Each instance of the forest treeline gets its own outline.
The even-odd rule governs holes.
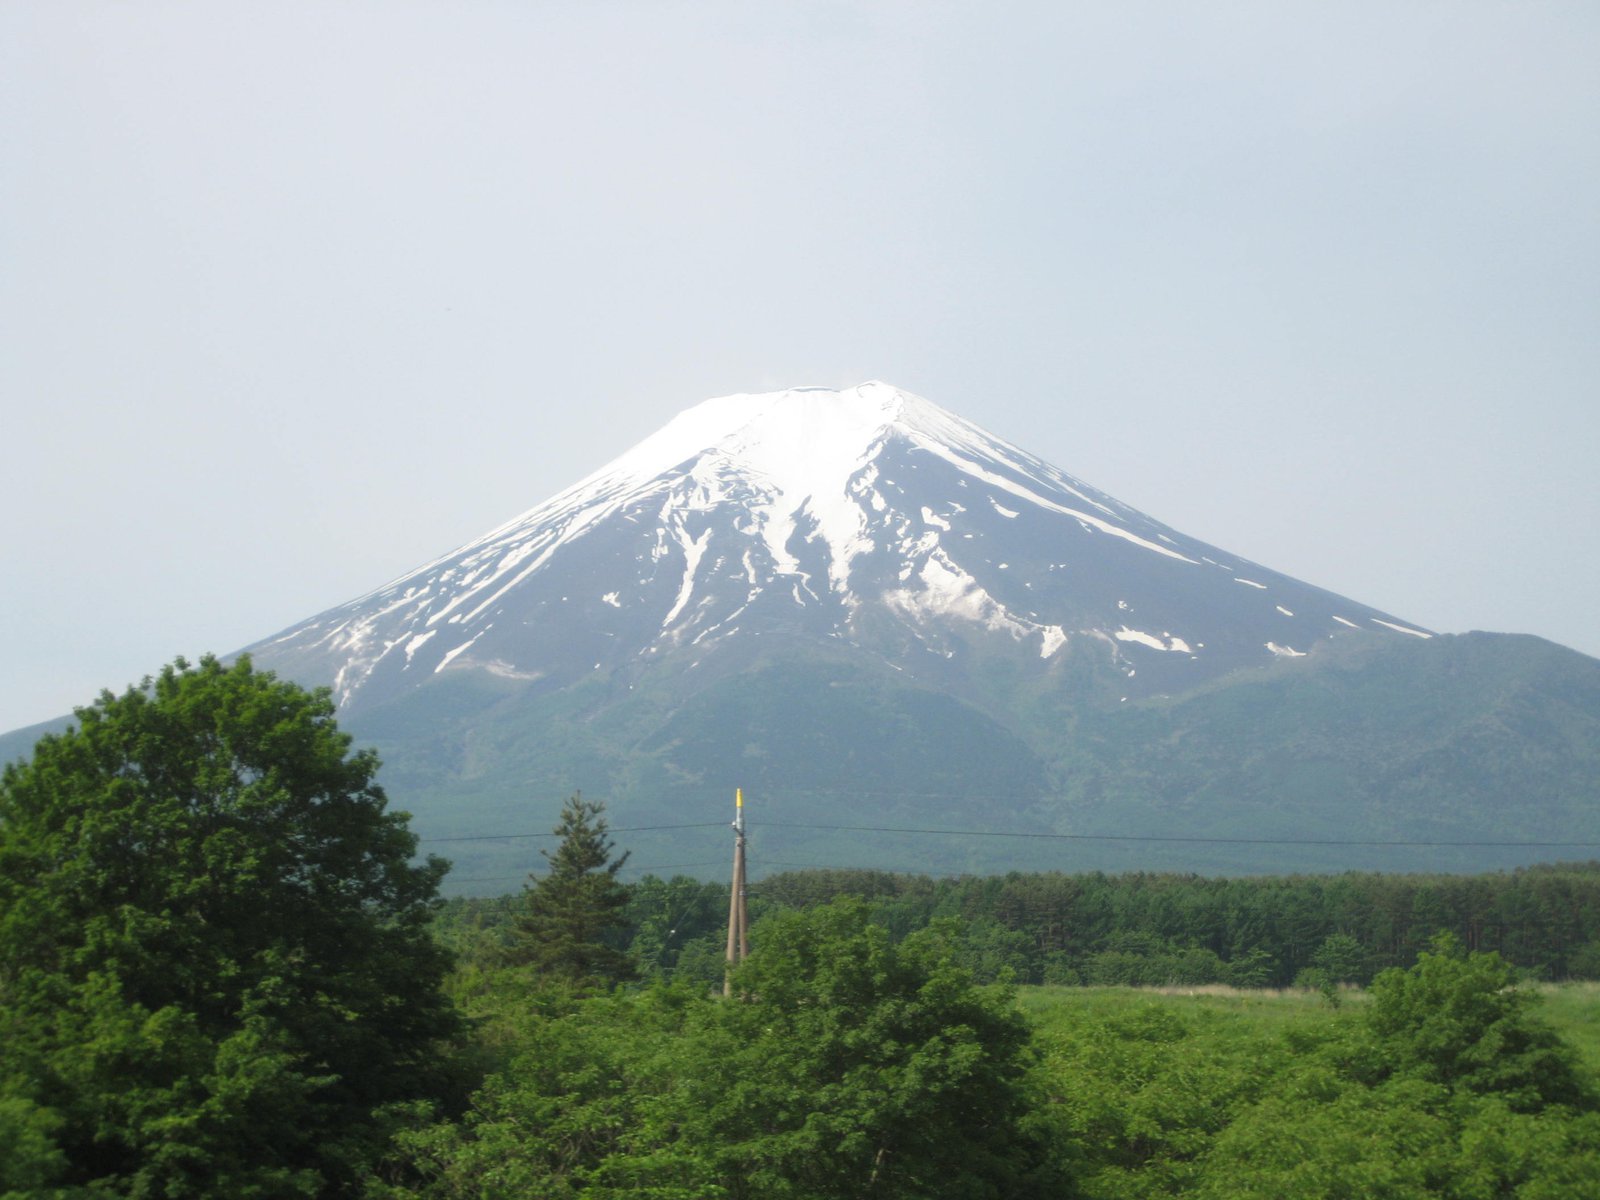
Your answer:
[[[1332,983],[1366,984],[1387,967],[1409,967],[1438,934],[1451,933],[1467,951],[1494,952],[1529,977],[1546,980],[1600,979],[1600,862],[1543,865],[1478,875],[1349,873],[1339,875],[1214,878],[1178,874],[1014,873],[1003,876],[947,878],[858,870],[805,870],[767,876],[749,889],[752,915],[824,904],[846,895],[867,901],[874,920],[899,939],[947,916],[961,921],[960,956],[978,978],[991,981],[1007,971],[1020,983],[1152,986],[1222,984],[1243,987],[1323,986]],[[648,876],[631,886],[615,941],[645,972],[714,982],[721,979],[728,901],[726,884]],[[439,936],[462,953],[490,953],[507,938],[519,898],[452,898],[436,919]]]

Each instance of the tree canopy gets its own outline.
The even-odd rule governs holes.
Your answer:
[[[417,1180],[414,1193],[443,1200],[489,1196],[653,1197],[657,1200],[828,1200],[835,1197],[974,1198],[1069,1194],[1049,1171],[1043,1146],[1025,1130],[1028,1030],[1005,988],[979,988],[954,960],[955,947],[943,926],[894,944],[858,901],[771,916],[754,927],[752,956],[735,972],[736,998],[725,1000],[690,982],[572,1000],[546,1014],[520,995],[497,1038],[516,1047],[505,1067],[487,1078],[462,1122],[438,1122],[403,1133],[399,1141]]]
[[[1516,973],[1495,953],[1466,953],[1451,935],[1441,935],[1408,971],[1391,968],[1374,979],[1367,1019],[1385,1050],[1382,1070],[1476,1093],[1498,1095],[1513,1109],[1533,1113],[1553,1104],[1591,1108],[1596,1100],[1582,1082],[1571,1051],[1550,1028],[1528,1015],[1538,994],[1515,988]]]
[[[510,958],[565,983],[582,988],[624,981],[636,977],[631,957],[615,942],[625,925],[624,913],[630,901],[628,890],[615,877],[628,858],[627,852],[614,858],[602,801],[587,801],[575,794],[566,801],[554,834],[562,839],[554,852],[541,851],[550,866],[548,872],[525,887],[526,909],[518,916]]]
[[[704,1067],[685,1081],[681,1125],[685,1142],[698,1140],[702,1156],[718,1165],[729,1197],[1011,1197],[1062,1193],[1043,1186],[1039,1148],[1023,1130],[1028,1031],[1006,987],[979,988],[958,961],[955,925],[942,921],[895,944],[860,901],[842,900],[804,911],[773,914],[756,926],[752,956],[733,973],[738,999],[715,1007],[698,1043]]]
[[[447,864],[433,857],[418,865],[406,815],[388,810],[371,752],[352,752],[328,697],[254,670],[247,657],[229,665],[207,656],[195,667],[180,659],[140,686],[76,710],[77,725],[38,742],[30,761],[8,766],[0,780],[0,1123],[26,1131],[32,1163],[9,1167],[14,1177],[115,1195],[317,1196],[351,1192],[381,1137],[377,1109],[434,1089],[432,1048],[458,1025],[440,986],[450,963],[426,929]]]

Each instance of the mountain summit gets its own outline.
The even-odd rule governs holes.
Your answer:
[[[345,710],[366,709],[449,673],[475,672],[559,689],[596,672],[629,679],[663,661],[691,670],[717,655],[752,661],[760,640],[840,646],[941,686],[977,656],[1026,660],[1046,676],[1080,649],[1116,673],[1122,697],[1182,690],[1235,669],[1306,654],[1319,642],[1355,631],[1427,638],[1425,629],[1201,544],[928,401],[882,382],[845,389],[808,388],[716,398],[694,406],[599,471],[478,539],[366,595],[250,648],[260,660],[295,677],[330,684]]]
[[[341,726],[382,757],[384,789],[413,814],[424,845],[454,858],[453,890],[505,892],[539,863],[534,845],[575,790],[600,799],[637,854],[629,869],[718,875],[728,860],[720,825],[736,786],[753,814],[752,876],[792,866],[865,867],[944,873],[1098,869],[1246,872],[1480,869],[1592,854],[1600,842],[1600,661],[1532,637],[1489,633],[1440,635],[1192,539],[925,400],[883,383],[720,397],[691,408],[602,469],[478,539],[368,594],[249,647],[258,665],[301,683],[333,688]],[[24,753],[39,729],[0,738],[6,754]]]

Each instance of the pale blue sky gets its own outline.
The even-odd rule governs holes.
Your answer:
[[[2,730],[51,717],[185,653],[226,652],[363,592],[531,507],[702,398],[735,391],[881,378],[929,397],[1193,536],[1433,628],[1525,631],[1600,653],[1600,71],[1600,8],[1588,3],[1102,4],[252,3],[14,1],[0,6],[0,434]]]

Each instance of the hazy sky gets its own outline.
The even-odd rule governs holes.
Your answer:
[[[927,396],[1188,534],[1431,628],[1527,631],[1600,654],[1600,7],[1590,3],[871,3],[209,2],[10,0],[0,5],[0,663],[0,730],[52,717],[183,655],[229,651],[373,588],[548,497],[702,398],[736,391],[881,378]]]

